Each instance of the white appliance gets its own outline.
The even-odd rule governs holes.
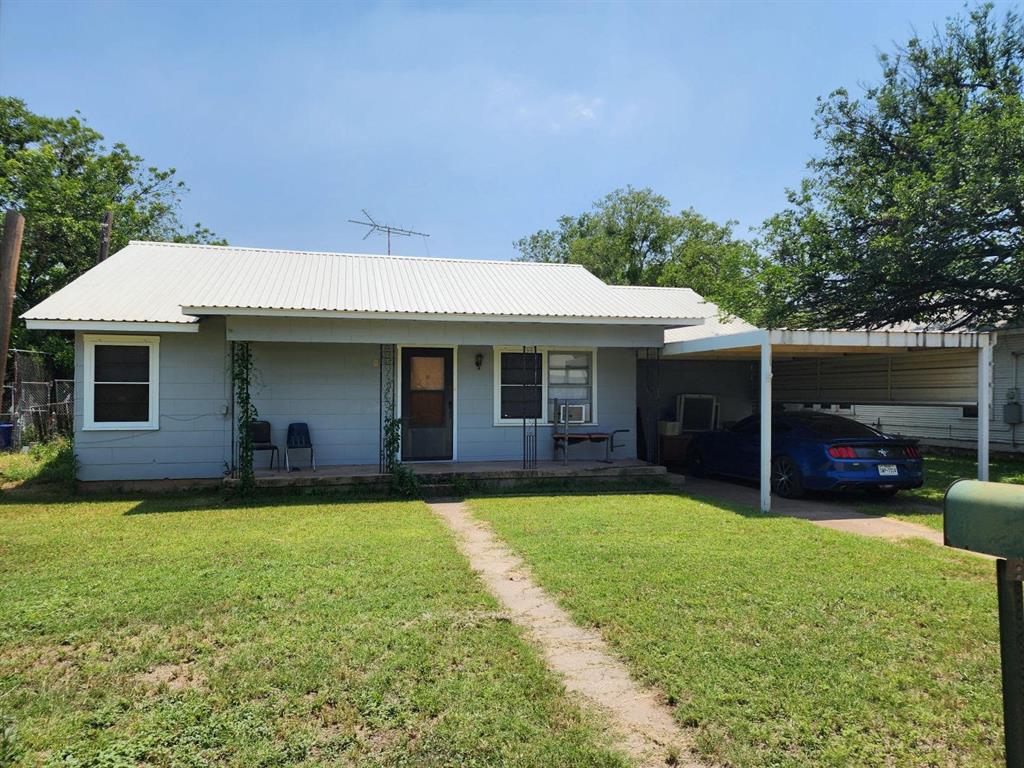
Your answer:
[[[681,430],[685,432],[694,431],[704,431],[716,429],[719,421],[719,405],[715,396],[703,394],[678,394],[676,400],[676,419],[681,425]]]
[[[589,404],[560,404],[559,423],[582,424],[589,422],[590,407]]]

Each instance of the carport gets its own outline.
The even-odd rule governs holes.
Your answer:
[[[760,507],[765,513],[771,509],[771,478],[772,412],[774,403],[809,401],[853,402],[867,404],[907,405],[976,403],[979,415],[977,445],[978,479],[988,479],[989,447],[989,412],[992,400],[992,348],[995,334],[966,332],[779,330],[757,329],[743,323],[712,323],[668,331],[660,360],[748,362],[756,373],[751,400],[760,416]],[[709,389],[722,384],[718,382],[708,384]]]

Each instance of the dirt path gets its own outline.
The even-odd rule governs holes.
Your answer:
[[[677,765],[704,768],[693,756],[692,742],[674,720],[670,708],[661,702],[655,693],[634,682],[623,664],[614,658],[598,632],[580,627],[533,581],[524,564],[492,531],[489,526],[473,518],[463,502],[436,502],[429,505],[454,531],[461,549],[494,596],[499,600],[515,622],[526,629],[543,652],[548,666],[561,676],[567,688],[582,695],[605,711],[621,737],[621,744],[640,766],[665,766],[673,755]]]

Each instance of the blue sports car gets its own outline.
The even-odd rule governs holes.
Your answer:
[[[921,487],[923,480],[923,460],[916,441],[889,436],[851,419],[814,411],[777,412],[772,419],[772,455],[771,476],[772,490],[783,497],[798,498],[807,490],[834,490],[861,489],[879,495],[891,495],[901,489]],[[690,445],[688,456],[689,471],[695,475],[720,475],[755,480],[759,477],[760,457],[760,416],[754,415],[741,420],[729,429],[697,433]]]

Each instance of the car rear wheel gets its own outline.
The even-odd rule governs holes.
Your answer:
[[[777,457],[772,463],[771,484],[773,492],[784,498],[799,498],[804,495],[804,490],[801,473],[795,462],[788,457]]]

